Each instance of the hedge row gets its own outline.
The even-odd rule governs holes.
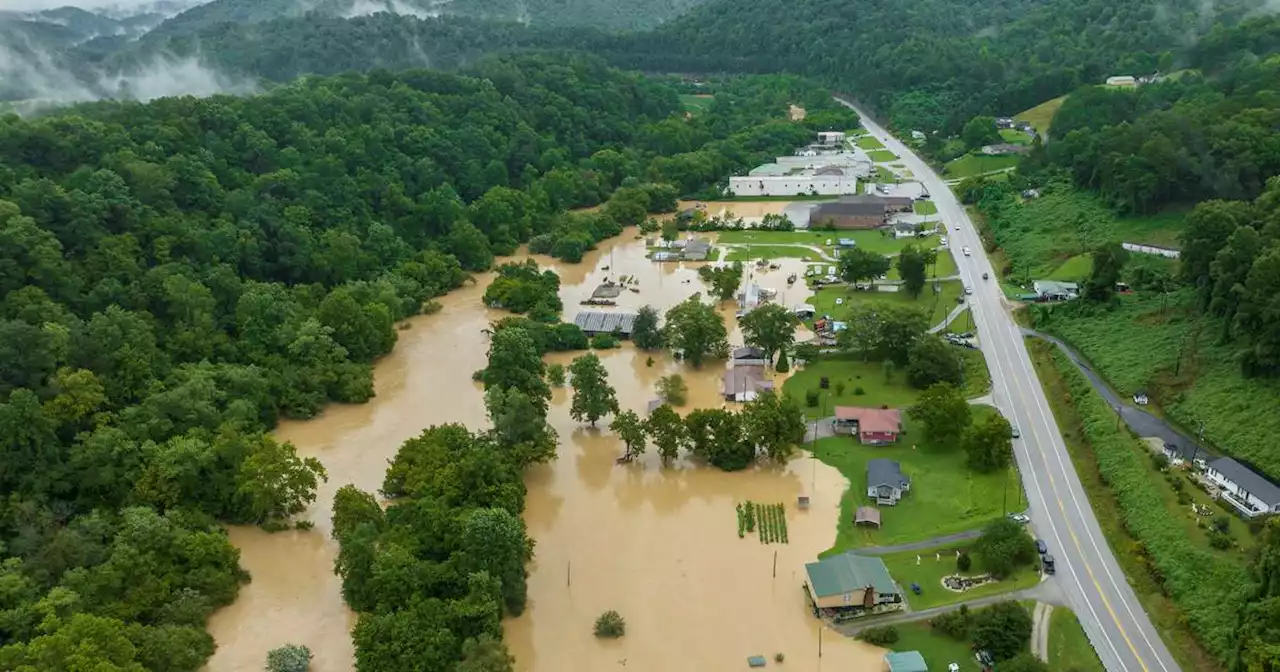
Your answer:
[[[1070,391],[1103,480],[1116,496],[1121,512],[1121,520],[1128,533],[1144,547],[1152,577],[1180,609],[1184,618],[1209,652],[1224,662],[1235,645],[1233,633],[1238,614],[1245,604],[1250,581],[1243,568],[1195,546],[1187,537],[1178,522],[1170,519],[1157,484],[1152,482],[1145,462],[1146,449],[1125,427],[1117,429],[1114,412],[1092,388],[1086,378],[1058,348],[1053,350],[1053,361]]]

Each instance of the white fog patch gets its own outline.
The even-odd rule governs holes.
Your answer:
[[[428,10],[395,0],[355,0],[342,16],[344,18],[352,18],[371,15],[379,13],[388,13],[415,17],[421,19],[438,17],[440,12]]]
[[[162,97],[189,95],[202,97],[218,94],[247,95],[260,89],[254,81],[241,77],[229,76],[203,64],[197,57],[176,57],[160,55],[127,70],[112,72],[83,73],[79,76],[59,66],[49,54],[28,44],[21,48],[0,43],[0,82],[5,82],[5,93],[11,100],[3,105],[22,114],[54,106],[105,99],[122,99],[148,101]]]
[[[20,11],[35,11],[53,9],[70,6],[100,13],[118,18],[147,13],[155,13],[171,16],[195,6],[209,2],[211,0],[1,0],[2,9]]]

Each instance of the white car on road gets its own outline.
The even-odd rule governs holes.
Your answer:
[[[969,247],[966,246],[962,248],[963,254],[966,256],[971,256],[971,251]]]

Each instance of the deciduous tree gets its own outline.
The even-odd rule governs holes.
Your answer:
[[[795,338],[795,320],[791,312],[781,305],[770,303],[758,307],[740,319],[739,323],[744,335],[746,344],[764,349],[766,361],[772,362],[775,354],[791,345]]]
[[[968,457],[968,464],[970,468],[980,472],[990,473],[1008,467],[1012,461],[1011,426],[1002,415],[992,414],[980,422],[972,425],[965,432],[962,443]]]
[[[803,441],[806,429],[803,412],[789,395],[780,397],[772,392],[764,392],[745,404],[740,414],[743,440],[752,446],[756,452],[765,454],[773,461],[783,463],[789,458],[795,446]]]
[[[956,388],[946,383],[939,383],[929,387],[923,392],[916,403],[907,410],[910,417],[922,423],[926,439],[937,444],[958,444],[972,421],[970,405]]]
[[[687,434],[683,419],[668,405],[664,403],[654,410],[645,421],[645,427],[648,434],[652,439],[664,464],[668,464],[678,457],[680,447],[685,445]]]
[[[908,382],[914,387],[923,389],[935,384],[944,382],[959,387],[963,382],[964,373],[963,364],[955,347],[950,345],[937,336],[926,335],[917,339],[909,351],[906,372]]]
[[[839,264],[840,278],[854,286],[864,280],[871,281],[887,273],[891,266],[891,258],[857,247],[841,255]]]
[[[694,294],[692,297],[670,309],[666,315],[665,338],[668,347],[681,351],[686,359],[696,367],[700,367],[707,358],[727,355],[727,332],[723,319],[712,306],[701,303],[699,294]]]
[[[615,390],[609,385],[606,371],[597,356],[593,352],[574,359],[569,368],[573,390],[573,396],[570,411],[571,418],[579,421],[586,420],[593,426],[601,418],[610,413],[617,413],[619,408]]]
[[[659,325],[659,315],[653,307],[647,305],[641,307],[638,312],[632,328],[631,338],[636,347],[647,351],[662,348],[662,335]]]
[[[629,459],[640,456],[644,453],[646,445],[646,426],[635,412],[629,409],[617,413],[610,425],[610,429],[616,433],[626,448],[626,457]]]

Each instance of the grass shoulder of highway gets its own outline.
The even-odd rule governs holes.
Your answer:
[[[1048,650],[1048,662],[1051,670],[1069,670],[1073,672],[1106,672],[1104,668],[1074,612],[1064,607],[1055,607],[1050,616]]]
[[[927,216],[937,214],[938,211],[935,203],[929,200],[920,200],[914,202],[913,207],[915,214]]]
[[[763,245],[795,244],[816,246],[828,250],[842,239],[852,240],[858,247],[881,254],[895,254],[908,244],[916,241],[911,238],[900,239],[877,230],[827,230],[773,231],[742,229],[738,230],[721,231],[717,235],[717,241],[721,243]]]
[[[884,145],[876,137],[869,135],[865,135],[858,137],[855,141],[855,145],[859,148],[866,150],[872,150],[883,149]]]
[[[898,160],[898,155],[887,149],[876,149],[867,152],[867,155],[870,160],[877,163],[886,163]]]
[[[977,577],[986,574],[981,558],[975,554],[970,554],[971,567],[963,573],[957,567],[957,554],[971,551],[972,541],[918,550],[900,552],[881,556],[891,576],[902,589],[909,605],[914,610],[919,611],[1030,588],[1038,584],[1040,580],[1038,568],[1032,565],[1018,567],[1011,576],[960,592],[948,589],[942,583],[943,578],[949,576]],[[912,584],[921,587],[920,595],[915,594]]]
[[[1062,353],[1048,343],[1032,339],[1027,346],[1074,465],[1107,542],[1141,604],[1174,657],[1183,669],[1221,670],[1214,652],[1222,657],[1230,647],[1236,611],[1241,607],[1246,579],[1242,566],[1196,547],[1187,536],[1184,523],[1170,516],[1160,489],[1167,481],[1150,476],[1145,448],[1123,427],[1116,427],[1115,414]]]
[[[937,445],[924,439],[920,425],[904,415],[904,430],[895,444],[884,446],[864,446],[848,435],[819,439],[810,446],[816,458],[840,471],[851,484],[841,498],[841,513],[835,544],[823,556],[868,546],[882,546],[923,541],[932,538],[979,528],[1009,511],[1021,510],[1026,504],[1015,469],[989,473],[975,472],[966,465],[966,453],[957,445]],[[890,459],[899,463],[904,474],[911,478],[911,488],[896,505],[880,507],[881,528],[854,526],[855,509],[868,503],[866,467],[869,461],[878,458]],[[975,411],[975,423],[996,410],[989,407],[977,407]],[[879,403],[869,397],[858,405],[878,407]]]
[[[953,257],[945,250],[939,250],[936,263],[927,270],[927,278],[946,278],[954,276],[958,273],[958,268]],[[894,263],[886,275],[886,280],[894,281],[902,279],[895,259]],[[936,245],[936,239],[931,238],[920,241],[920,245],[931,246]]]

